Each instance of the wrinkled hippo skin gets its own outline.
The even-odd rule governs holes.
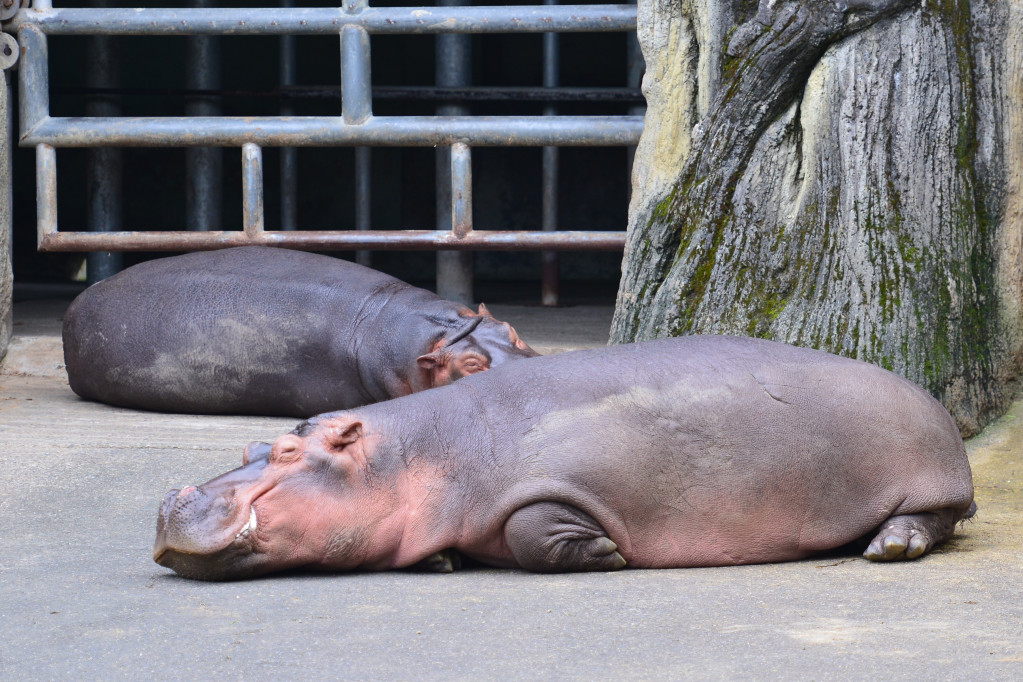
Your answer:
[[[515,359],[536,356],[508,324],[494,319],[481,305],[479,313],[374,270],[326,256],[265,247],[243,247],[153,260],[130,268],[85,290],[71,305],[64,318],[63,339],[70,386],[80,397],[125,407],[170,412],[277,415],[301,417],[368,404],[451,383],[458,378]]]
[[[869,543],[864,556],[876,560],[917,558],[951,536],[957,522],[974,514],[972,476],[959,433],[946,410],[921,388],[883,369],[854,360],[762,340],[713,336],[676,338],[542,357],[497,368],[439,389],[361,408],[316,416],[274,442],[249,444],[240,467],[201,486],[169,491],[160,510],[153,558],[183,576],[201,579],[241,578],[302,565],[331,570],[408,568],[452,549],[486,564],[547,572],[725,565],[793,560],[858,541]]]

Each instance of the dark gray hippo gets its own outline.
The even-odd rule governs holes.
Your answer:
[[[301,566],[333,570],[407,568],[451,549],[490,565],[543,572],[726,565],[793,560],[859,540],[870,541],[864,556],[879,560],[917,558],[951,536],[956,523],[974,513],[972,476],[960,435],[946,410],[921,388],[885,370],[858,361],[766,341],[732,337],[685,337],[548,356],[506,365],[441,388],[358,409],[319,415],[270,444],[249,444],[241,467],[199,486],[169,491],[160,508],[153,558],[183,576],[201,579],[241,578]]]
[[[130,268],[87,289],[73,301],[64,318],[63,335],[65,358],[71,389],[84,398],[126,407],[169,412],[258,414],[306,417],[326,411],[350,408],[440,386],[507,361],[537,355],[508,324],[494,319],[482,305],[478,313],[377,271],[327,256],[265,247],[242,247],[153,260]]]

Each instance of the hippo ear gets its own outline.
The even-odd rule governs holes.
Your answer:
[[[489,311],[483,303],[480,303],[478,309],[478,315],[488,317],[493,317]]]
[[[331,434],[331,443],[334,447],[341,448],[357,441],[362,437],[363,429],[361,422],[356,421],[344,426],[339,427],[333,430]]]
[[[353,422],[340,424],[330,430],[328,438],[328,442],[335,456],[348,456],[360,466],[364,466],[366,462],[365,453],[362,447],[363,427],[361,422],[355,421]]]
[[[439,350],[431,353],[420,356],[417,360],[418,366],[427,372],[427,388],[441,386],[450,383],[448,368],[451,357],[450,353]]]
[[[438,367],[446,364],[446,355],[440,351],[435,351],[431,353],[423,355],[417,358],[417,364],[423,369],[429,371],[433,371]]]

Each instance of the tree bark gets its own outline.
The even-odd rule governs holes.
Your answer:
[[[620,342],[695,333],[727,333],[770,338],[868,360],[903,374],[936,394],[968,435],[1007,404],[1020,365],[1023,204],[1021,136],[1023,12],[1019,0],[910,2],[906,0],[855,0],[848,2],[711,0],[688,3],[649,0],[640,11],[640,38],[649,69],[644,83],[649,105],[646,129],[638,151],[628,240],[611,341]]]

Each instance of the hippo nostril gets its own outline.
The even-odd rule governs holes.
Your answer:
[[[299,459],[302,454],[305,443],[303,439],[292,434],[287,434],[280,436],[274,443],[268,458],[275,463],[286,464]]]
[[[178,493],[177,497],[183,497],[189,495],[197,490],[196,486],[190,486],[183,487]]]

